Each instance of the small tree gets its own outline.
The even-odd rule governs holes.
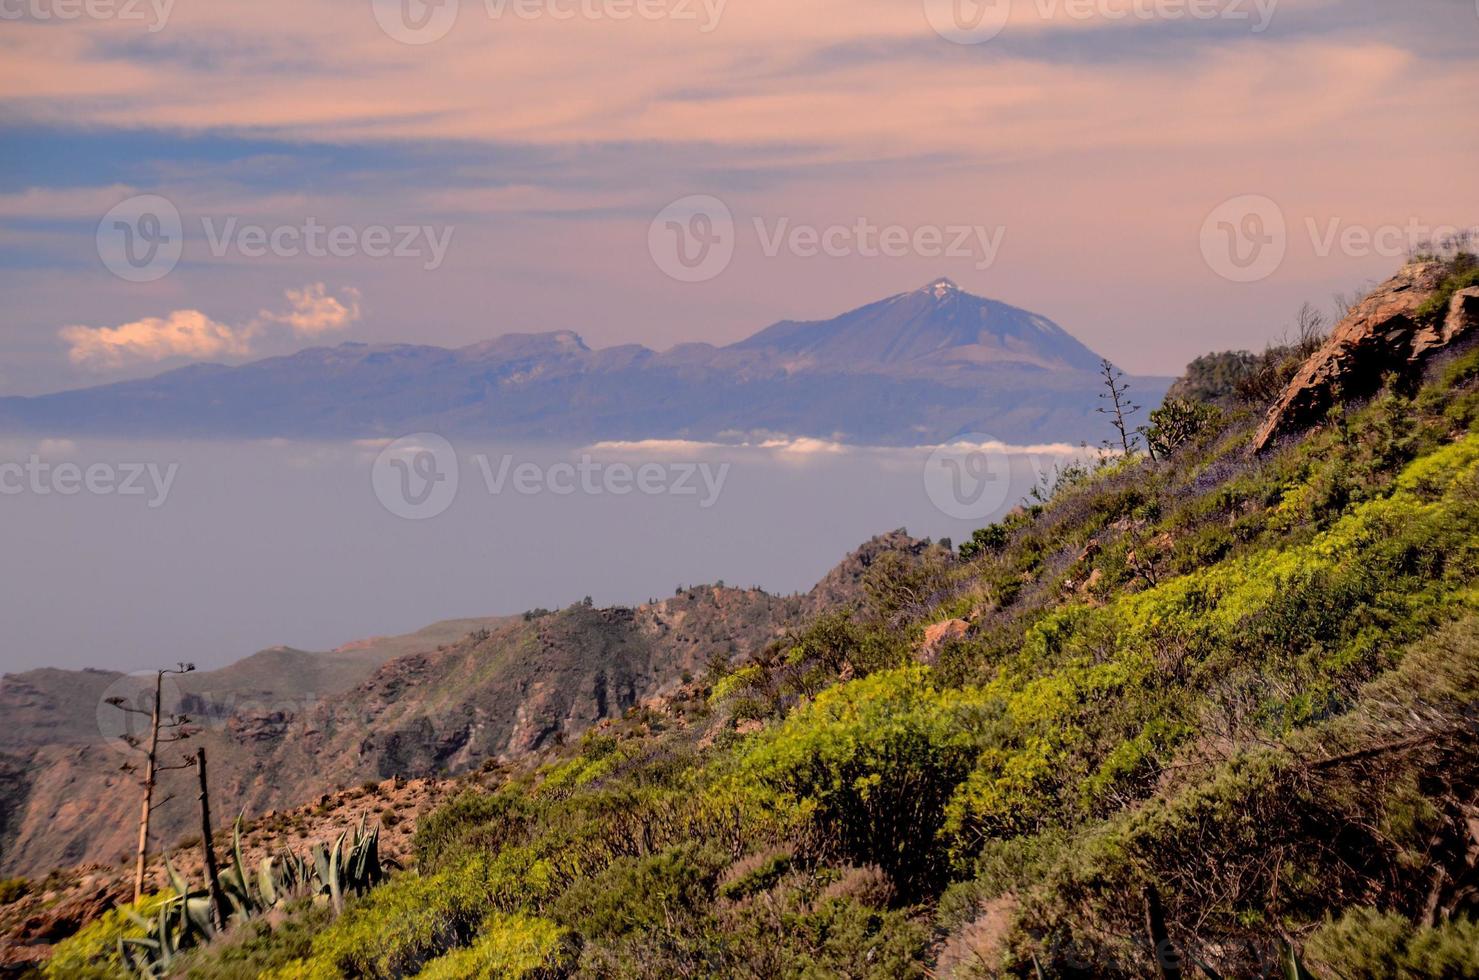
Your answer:
[[[1216,407],[1188,399],[1168,397],[1162,406],[1149,414],[1150,425],[1144,431],[1148,449],[1153,456],[1160,459],[1167,459],[1183,446],[1219,423],[1222,415]]]
[[[1106,390],[1098,395],[1110,404],[1098,407],[1097,412],[1111,416],[1110,421],[1117,431],[1123,452],[1128,456],[1135,452],[1139,441],[1138,430],[1132,429],[1129,419],[1143,407],[1133,403],[1128,397],[1130,386],[1125,380],[1124,374],[1107,359],[1102,359],[1100,370]],[[1112,448],[1112,443],[1106,439],[1105,448]]]
[[[150,710],[131,706],[124,697],[110,697],[107,702],[127,714],[140,715],[149,719],[149,733],[145,767],[139,783],[143,791],[135,860],[134,903],[138,904],[143,896],[147,852],[152,812],[172,798],[153,799],[160,772],[193,767],[196,760],[188,758],[180,765],[160,765],[159,750],[162,745],[187,739],[195,733],[188,716],[172,714],[165,720],[162,709],[163,679],[168,674],[183,674],[195,670],[194,664],[180,662],[176,667],[157,669]],[[131,734],[124,734],[123,740],[135,748],[141,747],[140,739]],[[139,770],[129,761],[121,767],[123,771],[133,773]]]

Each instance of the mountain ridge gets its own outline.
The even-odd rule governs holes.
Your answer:
[[[1022,444],[1080,440],[1096,427],[1098,355],[1046,317],[964,292],[945,278],[890,297],[823,321],[781,321],[727,347],[687,341],[660,352],[634,343],[593,350],[575,330],[505,334],[453,349],[421,344],[347,342],[233,365],[192,364],[143,378],[25,398],[0,398],[0,431],[41,434],[275,438],[380,438],[415,431],[529,441],[589,441],[654,438],[720,440],[738,433],[832,438],[859,444],[912,445],[939,443],[971,431]],[[1135,379],[1144,400],[1159,399],[1170,379]]]

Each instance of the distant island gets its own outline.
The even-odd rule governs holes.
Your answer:
[[[1014,443],[1078,442],[1099,429],[1100,356],[1046,317],[965,292],[944,278],[825,321],[779,322],[734,345],[684,344],[660,353],[635,344],[592,351],[576,333],[509,334],[456,350],[424,345],[347,343],[239,365],[196,364],[153,377],[35,397],[0,398],[0,431],[51,435],[118,435],[131,437],[384,438],[423,430],[462,437],[552,442],[672,438],[724,441],[776,436],[823,438],[860,445],[934,445],[971,432]],[[1153,405],[1164,395],[1171,379],[1131,378],[1138,400]]]

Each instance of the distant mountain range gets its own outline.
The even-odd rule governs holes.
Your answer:
[[[808,436],[876,446],[934,444],[964,433],[983,433],[1009,442],[1095,441],[1103,428],[1095,372],[1101,358],[1048,318],[962,291],[946,278],[826,321],[780,322],[734,345],[683,344],[661,353],[635,344],[592,351],[574,331],[510,335],[454,350],[424,345],[348,343],[235,366],[199,364],[138,380],[29,398],[0,398],[0,431],[61,435],[329,438],[393,437],[422,430],[463,437],[565,442],[662,438],[729,441],[772,436]],[[1170,379],[1134,379],[1138,400],[1155,405]]]

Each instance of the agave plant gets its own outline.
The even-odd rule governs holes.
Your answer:
[[[383,881],[387,871],[379,856],[379,828],[369,829],[363,816],[351,839],[347,831],[340,834],[332,846],[317,844],[306,858],[284,846],[278,856],[263,858],[254,874],[249,874],[242,850],[239,817],[235,824],[230,864],[218,876],[224,907],[219,912],[224,923],[255,918],[282,902],[307,895],[326,896],[336,913],[342,911],[345,894],[361,894]],[[180,953],[212,939],[218,932],[208,888],[193,888],[165,855],[165,867],[174,896],[160,906],[152,920],[130,912],[135,924],[146,935],[119,939],[120,958],[131,972],[148,980],[167,977]]]
[[[366,820],[362,817],[347,851],[348,832],[341,833],[332,846],[320,844],[313,849],[315,874],[320,884],[320,893],[327,895],[336,912],[342,911],[344,893],[361,894],[379,883],[385,878],[385,869],[379,857],[379,828],[367,829]]]
[[[131,971],[150,980],[167,975],[177,956],[182,952],[213,937],[216,931],[211,913],[209,896],[206,892],[192,889],[166,856],[165,866],[175,896],[160,905],[154,917],[149,920],[133,912],[128,913],[135,924],[146,934],[142,937],[119,938],[118,945],[121,960]]]
[[[233,829],[232,863],[220,875],[220,887],[229,908],[222,910],[223,918],[251,918],[269,909],[277,903],[279,891],[274,880],[271,858],[264,859],[256,876],[248,872],[242,853],[240,828],[242,819],[238,817]]]

